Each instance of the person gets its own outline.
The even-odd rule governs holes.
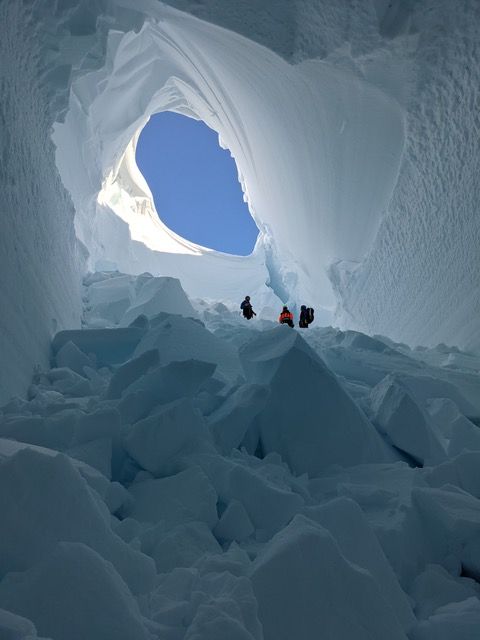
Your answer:
[[[250,300],[250,296],[247,295],[244,300],[241,304],[240,307],[243,313],[243,317],[249,320],[254,316],[256,316],[256,314],[253,310]]]
[[[280,314],[278,321],[282,324],[288,324],[292,329],[294,326],[293,318],[294,319],[293,313],[290,312],[287,306],[284,306],[282,311]]]
[[[299,323],[299,328],[307,328],[313,322],[314,318],[314,312],[313,308],[307,308],[306,305],[302,305],[300,314]]]
[[[299,328],[308,328],[307,315],[307,309],[306,305],[301,305],[301,310],[299,320]]]

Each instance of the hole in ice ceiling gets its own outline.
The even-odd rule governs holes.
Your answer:
[[[140,134],[136,149],[136,162],[151,190],[157,211],[163,223],[176,233],[186,239],[209,248],[236,255],[249,255],[253,249],[258,235],[258,229],[244,201],[235,163],[228,150],[219,147],[217,134],[204,123],[172,112],[163,112],[152,116]]]

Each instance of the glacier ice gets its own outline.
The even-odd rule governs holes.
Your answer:
[[[449,604],[438,608],[428,620],[421,622],[418,628],[412,636],[413,640],[446,640],[451,637],[459,638],[457,640],[469,640],[474,637],[473,634],[480,624],[480,611],[477,597],[470,597],[459,603]]]
[[[30,620],[14,614],[1,608],[0,610],[0,631],[3,637],[9,640],[37,640],[38,638],[35,627]]]
[[[35,619],[37,627],[41,633],[62,640],[92,638],[103,638],[107,640],[130,639],[148,640],[149,634],[144,624],[137,604],[127,587],[111,564],[101,557],[90,547],[81,543],[61,542],[42,561],[21,575],[11,573],[0,583],[0,602],[6,607],[23,613],[25,617]]]
[[[2,122],[8,123],[2,141],[5,214],[2,248],[2,351],[13,370],[2,375],[2,398],[24,389],[33,363],[47,364],[49,339],[57,330],[80,325],[80,282],[85,266],[177,277],[190,296],[225,302],[253,292],[259,312],[271,318],[280,300],[313,304],[321,322],[389,336],[412,345],[444,343],[475,349],[479,347],[478,205],[475,103],[478,97],[477,0],[465,0],[459,9],[450,3],[361,0],[352,8],[347,1],[288,0],[241,0],[228,10],[216,1],[170,0],[166,2],[107,0],[100,4],[69,0],[58,7],[5,0],[0,23],[11,26],[2,37],[3,82]],[[170,232],[158,219],[149,190],[135,164],[134,150],[139,131],[151,113],[167,109],[206,121],[234,155],[245,196],[261,234],[253,255],[245,258],[224,255],[192,244]],[[127,311],[128,295],[110,306],[115,318]],[[453,368],[459,355],[445,352]],[[14,71],[22,59],[22,74]]]
[[[393,444],[399,449],[424,465],[430,458],[438,463],[444,460],[446,456],[441,440],[432,428],[421,409],[402,386],[393,376],[387,376],[382,382],[375,386],[372,392],[371,404],[375,422],[382,431],[387,434]],[[413,436],[407,432],[411,428]]]
[[[478,636],[480,588],[479,379],[479,253],[477,113],[479,79],[478,2],[281,0],[195,1],[66,0],[61,3],[4,0],[0,5],[1,156],[0,313],[0,633],[9,638],[109,638],[191,640],[272,640],[328,634],[333,638],[472,638]],[[139,131],[153,112],[169,110],[206,121],[235,159],[242,188],[261,235],[250,257],[227,256],[179,238],[161,223],[134,158]],[[317,323],[302,335],[272,324],[281,303],[314,305]],[[254,298],[258,318],[247,326],[238,315],[238,303],[247,292]]]
[[[210,442],[211,437],[206,424],[199,411],[195,409],[191,400],[182,399],[175,402],[162,406],[159,411],[148,417],[135,423],[124,440],[124,445],[128,453],[144,469],[156,476],[168,475],[178,462],[178,458],[194,452],[209,452],[214,450]]]
[[[195,640],[306,638],[323,633],[333,638],[434,638],[475,637],[480,596],[480,485],[478,480],[477,409],[469,401],[475,388],[470,367],[456,370],[455,384],[447,384],[448,365],[427,348],[420,361],[408,348],[362,334],[312,326],[306,333],[261,320],[249,323],[222,304],[188,300],[195,317],[178,315],[180,284],[168,288],[160,309],[148,299],[130,328],[111,315],[111,304],[118,291],[117,279],[128,283],[133,304],[146,276],[86,276],[84,329],[60,331],[55,338],[51,368],[36,371],[26,400],[14,399],[0,408],[0,511],[2,515],[0,578],[0,624],[14,637],[69,637]],[[96,288],[96,313],[89,315],[90,286]],[[161,282],[148,288],[153,301],[164,278],[147,277]],[[225,363],[238,362],[229,376]],[[359,380],[360,362],[365,362],[365,375]],[[166,326],[176,329],[162,338]]]
[[[263,623],[265,638],[285,640],[294,636],[302,640],[310,640],[314,628],[330,638],[343,638],[382,639],[386,636],[401,640],[407,638],[392,610],[382,596],[372,576],[347,560],[341,553],[334,540],[326,530],[303,516],[297,515],[288,526],[275,536],[268,548],[259,554],[252,567],[252,582],[254,591],[259,603],[259,616]],[[339,616],[336,608],[338,601],[342,601],[342,612]],[[321,574],[322,580],[316,579]]]

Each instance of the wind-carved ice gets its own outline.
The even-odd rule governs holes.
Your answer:
[[[232,301],[244,284],[257,296],[268,297],[268,288],[284,301],[306,296],[330,320],[336,303],[327,271],[333,260],[361,260],[371,246],[396,182],[404,143],[404,113],[398,102],[353,71],[324,61],[306,61],[293,67],[275,53],[239,36],[163,9],[160,22],[146,21],[139,33],[110,36],[107,63],[101,70],[82,76],[72,87],[77,100],[72,102],[64,124],[56,126],[57,161],[64,181],[78,206],[77,232],[89,249],[91,264],[102,257],[114,261],[120,270],[137,273],[143,271],[180,277],[188,295]],[[168,109],[200,119],[219,133],[220,143],[232,152],[249,207],[261,234],[251,257],[237,259],[200,247],[177,236],[160,221],[149,190],[134,161],[139,132],[152,113]],[[82,206],[96,195],[93,191],[86,196],[79,171],[85,171],[89,185],[103,184],[96,206]],[[71,170],[73,142],[83,157],[82,167]],[[88,228],[94,215],[98,217],[95,236],[89,237]],[[129,226],[121,236],[122,221]]]
[[[245,282],[257,297],[274,294],[284,302],[305,299],[319,310],[326,323],[387,334],[411,344],[449,342],[472,346],[478,345],[478,284],[464,279],[477,261],[474,240],[479,230],[468,209],[475,210],[476,196],[466,185],[460,193],[447,177],[462,173],[471,150],[464,145],[452,105],[458,92],[454,81],[465,82],[460,52],[448,49],[453,66],[452,82],[442,83],[444,48],[449,44],[437,42],[434,56],[423,50],[436,31],[436,17],[411,6],[379,2],[358,16],[348,14],[352,44],[341,27],[346,17],[341,6],[329,9],[327,21],[320,8],[290,9],[285,4],[285,24],[296,24],[295,53],[288,55],[279,41],[266,46],[166,7],[138,6],[144,13],[139,31],[114,32],[109,35],[105,64],[96,71],[81,74],[72,84],[72,97],[64,123],[56,125],[57,165],[77,207],[77,235],[90,251],[90,266],[106,258],[128,273],[149,272],[179,277],[190,296],[232,301]],[[236,162],[244,195],[261,234],[252,255],[241,260],[213,252],[177,236],[160,222],[150,192],[135,164],[134,152],[139,133],[151,114],[166,110],[201,119],[219,134],[220,144],[230,150]],[[436,84],[441,83],[444,128],[434,128],[422,102],[421,91],[437,102]],[[468,6],[463,14],[444,8],[443,23],[456,24],[470,43],[474,33]],[[446,304],[453,290],[458,302],[445,314],[437,314],[438,305]],[[448,225],[448,243],[438,235],[438,224]],[[447,194],[431,199],[440,181]],[[202,9],[213,22],[221,21],[209,7]],[[466,220],[464,230],[453,222],[457,215]],[[467,124],[472,115],[463,108],[462,116]],[[422,305],[417,304],[415,292],[422,292]],[[253,29],[254,41],[263,37]]]

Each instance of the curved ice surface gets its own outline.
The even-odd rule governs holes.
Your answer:
[[[364,3],[364,13],[348,10],[351,32],[346,32],[346,6],[321,10],[317,3],[277,3],[275,9],[287,25],[281,34],[267,7],[255,23],[248,2],[232,17],[210,2],[201,8],[182,2],[168,3],[208,19],[209,24],[161,5],[139,4],[142,23],[140,31],[110,32],[104,66],[95,72],[80,75],[72,86],[72,97],[65,123],[56,127],[57,160],[63,178],[77,205],[77,230],[94,260],[107,257],[128,273],[146,270],[180,277],[189,295],[235,300],[244,281],[260,296],[266,282],[281,299],[304,299],[324,311],[322,318],[369,332],[380,331],[411,343],[445,340],[478,345],[478,324],[472,321],[478,298],[478,282],[464,277],[479,260],[473,244],[479,225],[472,220],[476,193],[469,188],[461,193],[453,181],[474,151],[464,145],[462,130],[474,115],[462,107],[463,126],[456,118],[454,106],[459,83],[473,96],[471,85],[464,76],[463,55],[475,58],[469,16],[475,10],[472,2],[459,13],[444,7],[431,16],[402,3]],[[261,232],[254,254],[239,262],[179,238],[159,222],[150,193],[134,162],[135,137],[151,113],[167,109],[205,120],[234,155],[249,208]],[[438,36],[436,25],[440,18],[461,27],[465,39],[454,50],[450,35]],[[445,46],[452,59],[447,71],[440,56]],[[233,27],[251,40],[211,24],[212,22]],[[264,32],[273,29],[284,41],[272,41]],[[90,206],[103,180],[98,207]],[[127,223],[129,232],[110,214],[112,210]],[[438,303],[447,304],[449,313],[437,314]],[[455,291],[456,306],[451,309],[446,301]],[[441,224],[448,225],[448,241],[439,230]],[[191,255],[202,257],[192,272]],[[459,229],[455,223],[458,216],[466,222]],[[80,152],[84,167],[76,166]]]
[[[92,186],[104,179],[96,215],[105,218],[104,207],[111,209],[128,225],[132,239],[142,242],[141,247],[110,242],[117,219],[98,226],[96,235],[87,242],[92,258],[108,257],[129,273],[146,269],[180,276],[188,294],[233,300],[238,297],[237,278],[229,273],[254,264],[257,289],[267,281],[284,300],[301,296],[332,313],[335,301],[327,274],[328,266],[337,259],[360,260],[370,248],[397,178],[404,140],[404,113],[398,102],[353,71],[316,59],[293,66],[274,53],[242,37],[163,8],[155,14],[161,21],[147,20],[139,33],[111,34],[106,65],[100,70],[82,77],[71,87],[75,96],[64,125],[57,125],[58,164],[66,185],[77,200],[79,215],[76,226],[83,240],[87,238],[88,215],[96,213],[81,206],[86,194],[79,190],[79,171],[86,170]],[[159,221],[149,190],[135,163],[135,149],[138,133],[150,114],[167,108],[202,119],[219,133],[221,144],[228,147],[235,158],[247,201],[261,233],[254,255],[240,263],[177,237]],[[198,255],[211,264],[207,292],[193,273],[185,273],[184,260],[177,255]],[[77,165],[77,155],[72,153],[72,137],[84,158],[83,167],[70,170],[72,161]],[[227,282],[218,296],[218,275]],[[142,246],[163,254],[152,254]]]
[[[21,355],[24,366],[3,382],[10,391],[19,390],[34,362],[45,360],[49,333],[79,323],[78,275],[86,259],[89,267],[108,262],[126,273],[178,276],[189,296],[231,301],[250,292],[263,308],[275,309],[282,299],[314,305],[322,322],[384,335],[412,344],[447,343],[477,349],[480,343],[478,172],[476,104],[479,84],[478,2],[448,3],[366,0],[357,3],[310,0],[238,1],[234,7],[215,1],[171,0],[165,2],[110,0],[92,6],[69,0],[55,11],[38,3],[29,6],[9,0],[2,8],[2,24],[11,26],[2,41],[6,98],[1,109],[9,133],[5,138],[6,228],[15,240],[3,251],[1,292],[10,309],[2,321],[2,346],[10,361]],[[235,158],[245,196],[261,233],[253,255],[241,259],[206,250],[171,233],[159,222],[146,186],[134,164],[135,137],[151,113],[166,109],[202,119],[218,133]],[[38,312],[38,321],[26,321],[25,300]],[[56,169],[48,136],[55,123]],[[69,194],[75,206],[76,247]],[[20,141],[12,155],[11,138]],[[22,75],[14,73],[22,59]],[[24,289],[14,285],[21,278]]]

